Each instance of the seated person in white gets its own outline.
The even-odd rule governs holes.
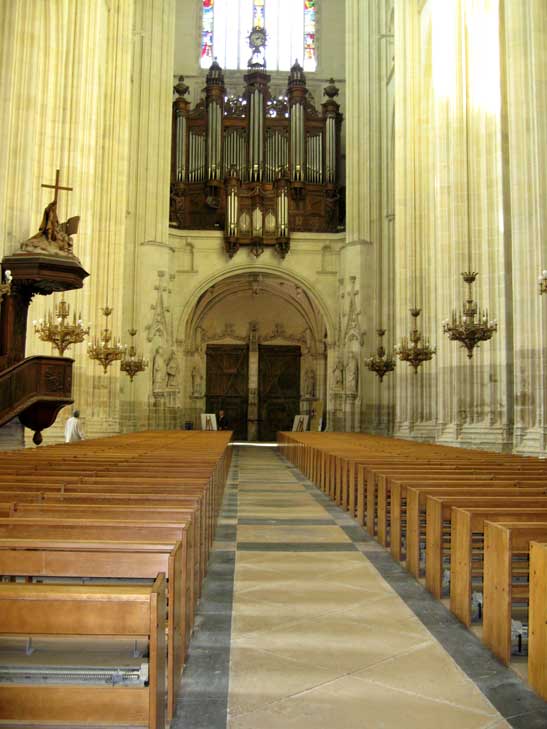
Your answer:
[[[80,414],[78,410],[74,410],[72,417],[67,420],[65,427],[65,443],[76,442],[84,439],[84,435],[80,425],[79,416]]]

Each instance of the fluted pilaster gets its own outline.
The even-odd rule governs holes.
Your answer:
[[[381,15],[379,2],[346,0],[346,76],[347,90],[346,143],[351,152],[347,157],[347,202],[346,219],[347,241],[341,255],[341,308],[342,331],[339,339],[337,355],[347,362],[351,354],[359,357],[359,391],[357,401],[349,399],[346,404],[346,423],[357,424],[358,430],[362,421],[370,416],[374,400],[374,384],[363,370],[361,344],[369,348],[375,343],[374,329],[381,307],[379,299],[380,278],[378,260],[382,234],[381,215],[381,161],[382,149],[379,63]],[[354,298],[355,309],[359,312],[358,326],[363,337],[357,343],[346,336],[353,292],[357,292]]]
[[[547,302],[537,294],[537,276],[547,265],[547,180],[544,172],[547,165],[547,118],[544,111],[547,105],[547,5],[541,0],[531,0],[526,3],[505,2],[502,20],[502,55],[504,75],[506,136],[504,150],[506,162],[507,186],[505,227],[510,233],[512,268],[512,313],[515,321],[514,342],[514,393],[515,447],[523,452],[546,451],[547,374],[545,357],[547,337]]]

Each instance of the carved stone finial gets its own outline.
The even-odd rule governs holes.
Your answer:
[[[209,69],[206,79],[207,85],[218,85],[222,86],[224,83],[224,77],[222,69],[218,62],[216,57],[215,57]]]
[[[329,85],[324,88],[324,95],[331,99],[339,95],[339,88],[335,84],[334,78],[329,78]]]
[[[183,97],[189,92],[190,88],[184,81],[184,76],[180,75],[178,79],[178,83],[174,86],[174,90],[177,95]]]
[[[297,58],[290,70],[288,81],[289,88],[296,86],[306,86],[306,80],[304,71]]]

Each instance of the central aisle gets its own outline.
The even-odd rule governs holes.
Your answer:
[[[376,569],[366,555],[381,550],[349,516],[331,504],[325,496],[279,456],[276,449],[247,447],[236,450],[207,587],[200,616],[203,632],[195,637],[183,685],[184,695],[175,725],[190,729],[402,729],[503,729],[509,725]],[[224,582],[214,585],[210,580],[216,569]],[[224,602],[221,593],[229,592],[229,600]]]

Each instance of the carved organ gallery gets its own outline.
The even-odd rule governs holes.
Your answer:
[[[324,91],[326,99],[318,111],[307,88],[303,70],[297,60],[290,70],[286,94],[274,97],[270,91],[270,79],[263,63],[253,58],[244,77],[245,86],[241,95],[227,95],[222,69],[215,59],[207,75],[204,97],[193,109],[185,97],[189,90],[182,77],[175,88],[176,98],[173,105],[173,118],[170,225],[185,229],[223,229],[225,250],[229,257],[234,256],[241,246],[248,246],[257,258],[270,245],[283,257],[289,252],[291,232],[335,232],[343,216],[340,192],[340,136],[342,120],[339,104],[335,101],[338,91],[332,79]]]

